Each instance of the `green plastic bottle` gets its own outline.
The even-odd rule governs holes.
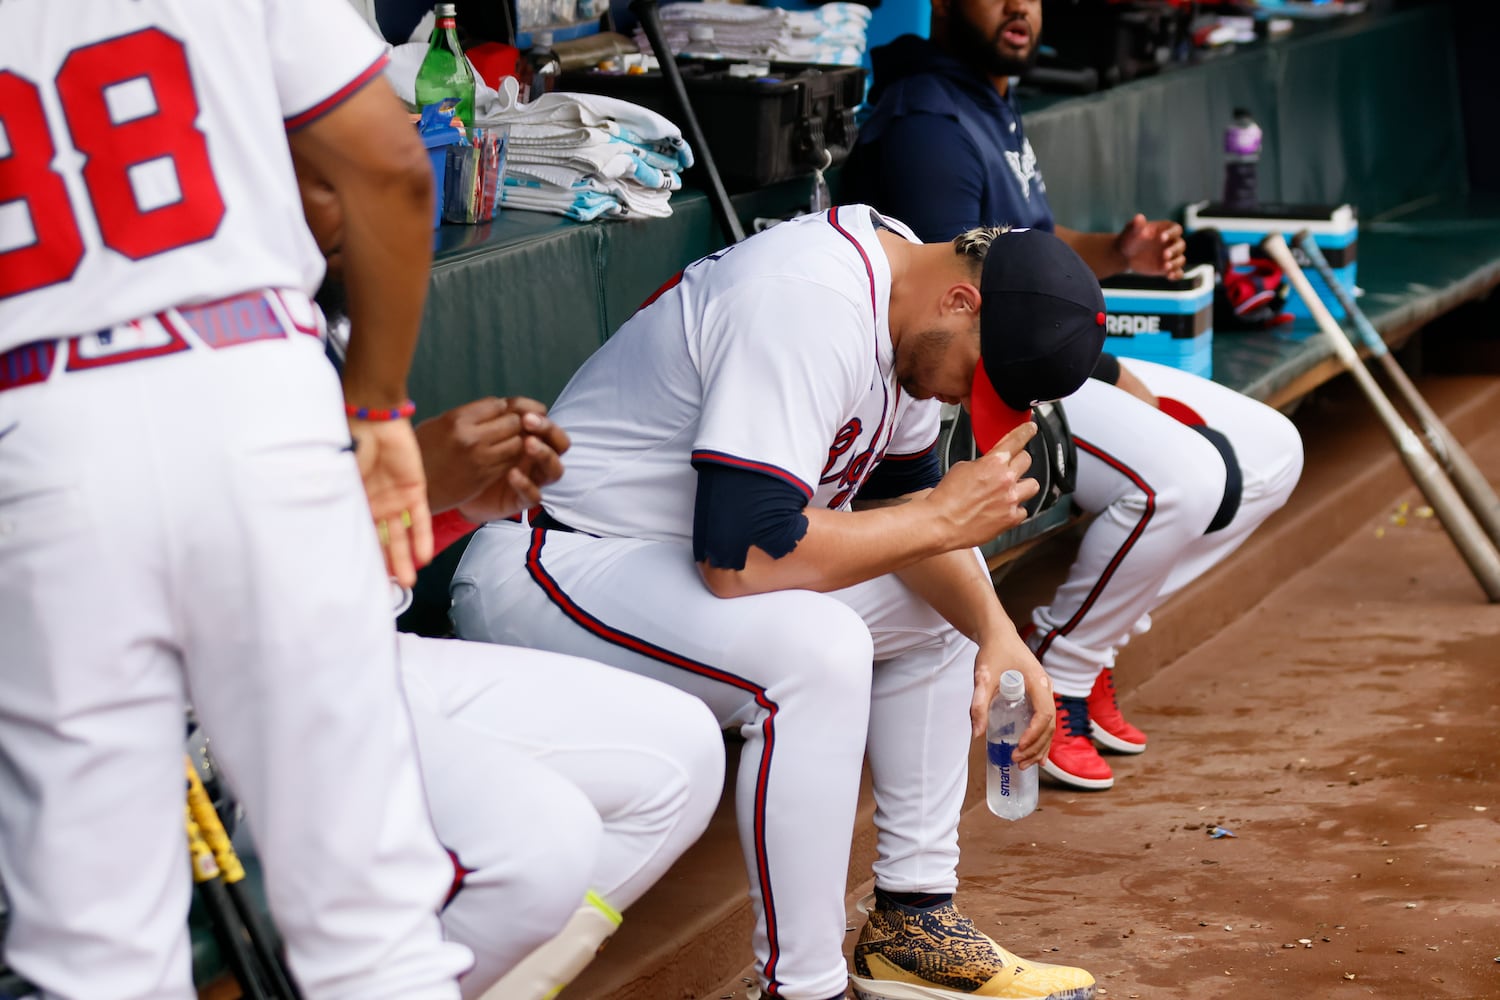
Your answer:
[[[415,84],[415,94],[418,110],[450,98],[458,98],[456,116],[466,127],[474,125],[475,84],[472,69],[459,44],[456,31],[456,5],[452,3],[438,3],[435,8],[436,23],[429,41],[429,47],[418,72]]]

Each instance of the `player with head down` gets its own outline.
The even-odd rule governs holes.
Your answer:
[[[970,737],[981,732],[1002,670],[1022,670],[1037,713],[1019,748],[1023,767],[1044,758],[1055,721],[1050,686],[1003,610],[975,547],[1019,523],[1037,484],[1026,478],[1029,403],[1071,393],[1094,366],[1103,338],[1102,294],[1084,262],[1045,232],[976,230],[950,243],[920,244],[904,226],[858,205],[797,219],[695,262],[661,288],[573,377],[552,412],[572,441],[567,472],[525,523],[492,522],[478,532],[453,578],[453,619],[461,636],[570,652],[663,680],[696,695],[744,739],[736,787],[738,818],[756,919],[753,951],[767,995],[802,1000],[843,997],[850,975],[842,954],[847,869],[862,759],[868,754],[877,808],[876,905],[855,949],[855,988],[866,997],[996,997],[1073,1000],[1094,995],[1089,973],[1018,959],[985,936],[952,905]],[[987,454],[940,477],[935,454],[941,400],[968,405]]]
[[[1093,377],[1063,403],[1078,450],[1076,506],[1099,515],[1092,521],[1066,578],[1048,604],[1034,609],[1025,633],[1055,686],[1060,730],[1042,767],[1056,782],[1097,791],[1113,786],[1113,770],[1094,744],[1121,755],[1144,752],[1148,737],[1121,714],[1112,673],[1118,649],[1151,627],[1150,611],[1226,558],[1288,498],[1301,473],[1302,445],[1295,426],[1274,409],[1198,375],[1146,361],[1104,356]],[[1180,225],[1135,214],[1119,232],[1083,232],[1055,225],[1038,159],[1026,137],[1010,83],[1033,63],[1041,40],[1041,0],[933,0],[931,39],[907,35],[873,51],[875,107],[844,172],[845,194],[899,215],[926,240],[944,239],[973,225],[1030,226],[1054,232],[1080,254],[1100,278],[1124,272],[1181,277],[1186,255]]]

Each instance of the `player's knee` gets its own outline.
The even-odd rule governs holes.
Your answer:
[[[463,893],[491,893],[501,906],[510,908],[522,903],[528,915],[528,933],[534,933],[533,947],[551,938],[564,926],[590,887],[603,841],[603,824],[596,810],[582,792],[571,786],[560,785],[542,813],[516,817],[512,828],[503,839],[503,857],[494,858],[492,868],[479,863],[465,878]],[[469,864],[468,858],[460,857],[460,864]]]
[[[806,617],[799,626],[780,629],[772,642],[771,654],[782,658],[794,673],[796,685],[823,701],[856,705],[868,703],[874,654],[873,640],[868,627],[856,612],[838,600],[822,595],[808,595]]]
[[[1177,452],[1181,462],[1171,474],[1158,476],[1139,501],[1151,514],[1150,529],[1180,535],[1184,542],[1201,536],[1213,521],[1224,501],[1230,474],[1224,455],[1206,439],[1193,434],[1193,438],[1182,441]]]
[[[1299,480],[1304,464],[1304,448],[1302,438],[1295,424],[1279,412],[1270,409],[1263,427],[1258,429],[1264,441],[1269,442],[1267,453],[1275,456],[1271,468],[1264,473],[1268,494],[1278,497],[1283,504]]]
[[[809,703],[816,712],[830,711],[829,725],[844,708],[859,709],[870,701],[870,674],[874,658],[874,641],[865,622],[847,605],[827,595],[802,591],[785,593],[772,610],[771,619],[754,632],[754,641],[740,649],[747,675],[767,678],[766,692],[781,705]]]
[[[650,761],[640,761],[634,771],[640,783],[643,811],[657,814],[660,825],[672,828],[674,838],[690,844],[705,829],[722,793],[725,762],[723,735],[717,720],[704,701],[680,691],[668,689],[658,693],[651,728]]]

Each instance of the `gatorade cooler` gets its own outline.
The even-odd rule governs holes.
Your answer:
[[[1235,245],[1257,246],[1269,232],[1279,232],[1290,247],[1298,231],[1308,230],[1339,281],[1352,297],[1356,294],[1358,224],[1356,210],[1348,203],[1337,206],[1263,204],[1258,210],[1227,213],[1219,203],[1201,202],[1187,207],[1183,227],[1189,232],[1207,228],[1218,228],[1231,252]],[[1293,256],[1305,270],[1307,278],[1335,319],[1345,319],[1344,310],[1319,274],[1293,245]],[[1305,325],[1312,318],[1300,296],[1293,290],[1287,297],[1287,311]]]
[[[1118,357],[1135,358],[1175,367],[1207,378],[1212,374],[1212,327],[1215,272],[1211,265],[1205,263],[1190,270],[1180,279],[1127,274],[1101,280],[1107,312],[1104,351]]]

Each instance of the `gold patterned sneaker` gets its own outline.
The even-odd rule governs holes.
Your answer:
[[[966,1000],[970,998],[1000,998],[1004,1000],[1095,1000],[1094,976],[1081,969],[1022,960],[999,946],[956,909],[952,902],[928,909],[920,909],[881,899],[869,911],[869,918],[854,949],[853,989],[858,1000]]]

